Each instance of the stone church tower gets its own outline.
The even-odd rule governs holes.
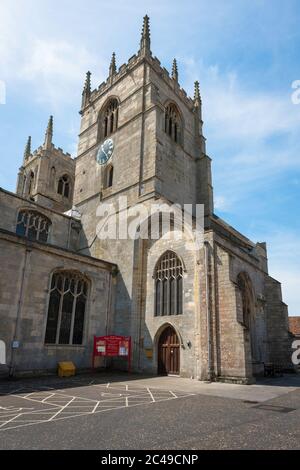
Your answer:
[[[19,196],[24,197],[39,204],[61,212],[71,209],[72,205],[75,171],[75,163],[70,154],[65,152],[60,148],[56,148],[52,142],[53,134],[53,117],[50,116],[43,145],[33,152],[31,150],[31,137],[28,138],[24,153],[23,164],[19,171],[16,192]]]
[[[161,65],[158,59],[152,56],[150,42],[149,17],[145,16],[139,52],[117,70],[113,53],[108,80],[91,93],[90,76],[88,72],[83,92],[81,115],[82,116],[76,167],[74,203],[82,214],[82,221],[89,239],[92,243],[88,252],[93,256],[117,263],[120,271],[114,326],[115,333],[131,335],[134,339],[134,365],[139,368],[140,349],[144,350],[144,337],[138,333],[144,320],[140,305],[145,302],[142,278],[147,272],[138,272],[149,247],[145,241],[140,244],[131,240],[95,240],[96,233],[97,209],[102,203],[115,204],[119,196],[127,196],[127,208],[142,202],[147,205],[157,202],[184,204],[204,204],[206,216],[213,214],[213,204],[210,159],[205,153],[205,140],[202,133],[201,101],[198,82],[196,82],[194,99],[189,98],[179,84],[177,65],[174,59],[172,77]],[[113,143],[113,152],[111,158],[101,165],[97,162],[97,154],[102,145],[109,137]]]
[[[207,215],[213,213],[213,202],[210,167],[210,160],[205,153],[205,140],[202,133],[202,124],[201,101],[198,82],[195,82],[195,92],[194,99],[189,98],[179,84],[176,60],[174,59],[172,77],[161,65],[158,59],[153,57],[150,48],[149,18],[145,16],[139,52],[117,70],[113,53],[108,79],[91,93],[90,72],[88,72],[83,94],[81,114],[82,116],[76,167],[76,178],[74,200],[76,205],[96,195],[103,200],[124,192],[130,200],[130,204],[146,199],[160,196],[171,202],[190,204],[204,203]],[[99,146],[109,135],[113,136],[114,148],[112,157],[105,167],[97,165],[96,156]],[[113,184],[109,185],[104,175],[107,171],[107,166],[113,167]]]

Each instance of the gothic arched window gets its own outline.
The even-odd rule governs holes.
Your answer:
[[[88,292],[88,282],[80,273],[68,272],[55,272],[52,276],[49,301],[45,341],[46,344],[75,344],[80,345],[83,341],[85,311]]]
[[[98,140],[108,137],[117,130],[118,126],[118,101],[115,97],[109,100],[109,101],[101,112],[99,116],[99,125]]]
[[[167,251],[160,258],[156,266],[154,275],[155,283],[155,316],[168,315],[177,315],[183,313],[183,266],[181,261],[175,253],[171,251]]]
[[[38,212],[24,209],[24,210],[19,211],[18,216],[16,230],[16,234],[22,236],[29,238],[30,240],[37,241],[47,242],[48,238],[51,221],[46,217],[42,214]]]
[[[58,183],[58,187],[57,192],[67,198],[69,197],[70,191],[70,180],[68,176],[69,175],[64,175],[59,179]]]
[[[107,169],[107,173],[106,178],[107,176],[106,186],[107,188],[112,187],[113,183],[113,172],[114,170],[112,165],[109,165]]]
[[[165,108],[165,131],[175,142],[180,143],[181,141],[181,121],[179,112],[175,104],[171,103]]]

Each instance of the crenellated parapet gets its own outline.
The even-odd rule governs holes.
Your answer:
[[[56,147],[52,142],[51,145],[48,149],[45,149],[43,145],[38,147],[37,149],[32,152],[28,158],[28,162],[32,159],[38,157],[45,156],[49,155],[49,151],[50,151],[52,155],[58,158],[63,158],[72,159],[72,157],[70,153],[69,152],[65,152],[62,148],[58,147]]]
[[[150,48],[150,38],[149,19],[147,14],[144,19],[141,42],[139,51],[137,53],[130,57],[128,61],[117,68],[115,53],[113,53],[109,69],[109,74],[106,80],[99,85],[96,89],[91,90],[91,74],[89,71],[87,74],[83,90],[83,96],[82,105],[80,113],[82,114],[91,104],[102,97],[106,93],[107,93],[111,86],[115,84],[128,74],[129,74],[139,65],[143,62],[148,63],[153,69],[166,83],[176,94],[181,101],[189,108],[192,110],[194,107],[194,99],[188,96],[187,92],[181,87],[178,81],[178,66],[175,58],[173,61],[171,74],[166,68],[162,66],[158,58],[152,55]]]

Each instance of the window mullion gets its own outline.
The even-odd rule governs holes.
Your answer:
[[[160,281],[161,292],[160,299],[160,310],[159,315],[162,316],[163,314],[163,307],[165,291],[164,286],[164,281],[163,277]]]
[[[71,294],[73,295],[73,300],[72,313],[70,330],[69,343],[70,344],[74,343],[73,342],[74,325],[75,321],[75,314],[77,299],[77,295],[73,294],[75,295]],[[77,293],[78,280],[77,278],[75,287],[73,291]]]
[[[64,298],[64,294],[65,280],[67,278],[64,277],[62,285],[61,297],[60,300],[59,311],[57,327],[56,338],[56,344],[59,344],[60,329],[61,325],[62,313],[62,307]]]
[[[166,285],[167,283],[167,310],[166,314],[169,315],[170,315],[170,276],[168,275],[167,281]]]
[[[41,226],[42,221],[40,217],[38,217],[37,231],[37,235],[36,239],[39,240],[40,236]]]
[[[174,294],[173,292],[174,298],[174,314],[177,315],[178,315],[178,310],[177,293],[177,288],[178,290],[177,283],[177,278],[178,280],[177,273],[174,278]]]

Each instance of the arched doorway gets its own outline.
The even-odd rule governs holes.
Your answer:
[[[167,326],[162,332],[159,339],[158,344],[158,373],[164,375],[172,374],[179,375],[180,369],[180,344],[178,336],[175,330],[172,326]]]

